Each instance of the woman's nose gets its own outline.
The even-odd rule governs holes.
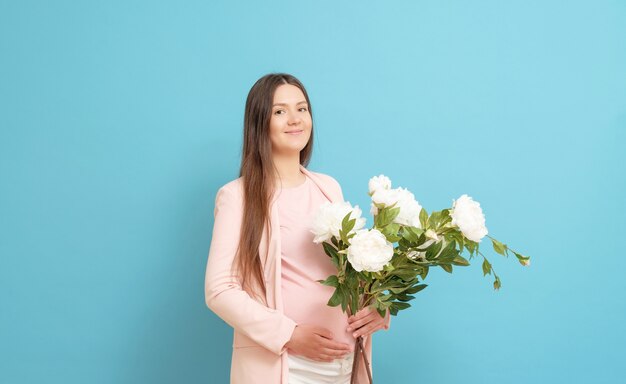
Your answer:
[[[289,116],[288,123],[291,125],[297,124],[301,122],[301,118],[295,113],[290,113]]]

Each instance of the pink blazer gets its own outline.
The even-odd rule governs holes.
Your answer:
[[[234,334],[231,370],[231,384],[271,383],[287,383],[288,368],[287,363],[287,352],[284,346],[289,340],[296,325],[294,321],[284,315],[281,292],[281,244],[280,231],[274,230],[268,236],[265,229],[259,246],[266,287],[266,297],[255,299],[243,290],[236,275],[231,269],[239,241],[243,210],[243,196],[242,179],[238,178],[221,187],[216,196],[214,225],[205,278],[205,297],[207,306],[234,329]],[[342,190],[337,181],[328,175],[312,172],[300,165],[300,170],[311,179],[331,202],[343,201]],[[271,201],[271,228],[279,228],[276,194]],[[365,347],[371,363],[371,337],[366,337]],[[359,382],[367,382],[366,371],[362,368],[359,372]]]

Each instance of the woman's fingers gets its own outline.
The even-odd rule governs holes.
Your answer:
[[[334,358],[340,358],[351,352],[348,350],[340,350],[325,348],[323,348],[319,355],[323,355]]]
[[[360,328],[366,324],[376,320],[375,316],[381,317],[376,313],[368,313],[368,314],[358,319],[353,321],[348,327],[347,330],[350,332]]]
[[[319,345],[323,348],[330,350],[340,351],[341,353],[345,353],[351,351],[351,347],[349,345],[321,337],[318,340]]]
[[[347,329],[350,332],[354,331],[352,336],[356,338],[356,337],[368,335],[380,329],[384,328],[385,319],[379,315],[377,311],[371,311],[365,316],[359,319],[352,322]]]
[[[315,360],[320,361],[330,362],[335,359],[343,357],[347,354],[350,353],[351,349],[349,345],[331,340],[323,337],[317,337],[318,346],[315,348],[316,352],[314,356],[312,356]]]
[[[329,330],[325,328],[321,327],[314,327],[313,329],[314,333],[327,339],[331,339],[334,337],[333,333]]]
[[[384,322],[374,321],[360,328],[354,333],[355,337],[363,336],[367,336],[378,330],[383,328],[384,324],[382,323]]]
[[[372,311],[370,307],[365,307],[357,312],[356,314],[349,317],[348,319],[348,323],[351,323],[369,315]]]

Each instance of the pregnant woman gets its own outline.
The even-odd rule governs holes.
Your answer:
[[[248,94],[245,108],[242,158],[239,177],[218,189],[215,205],[215,219],[205,278],[205,294],[207,306],[234,329],[234,337],[231,370],[231,383],[240,384],[254,383],[285,384],[318,383],[349,383],[352,369],[352,351],[356,337],[364,335],[366,352],[371,362],[371,334],[380,329],[388,329],[389,315],[383,318],[374,309],[366,308],[349,318],[339,307],[330,307],[326,304],[334,289],[317,282],[337,272],[321,245],[313,243],[310,222],[319,205],[327,201],[334,202],[343,201],[341,187],[333,177],[307,170],[313,147],[313,129],[310,100],[305,89],[298,79],[288,74],[269,74],[258,80]],[[364,365],[360,364],[357,376],[359,384],[368,382]]]

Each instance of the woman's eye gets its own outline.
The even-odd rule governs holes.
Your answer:
[[[305,112],[309,110],[308,109],[307,107],[301,107],[300,110],[301,112]]]
[[[273,113],[276,115],[278,115],[284,113],[284,110],[277,110]]]

